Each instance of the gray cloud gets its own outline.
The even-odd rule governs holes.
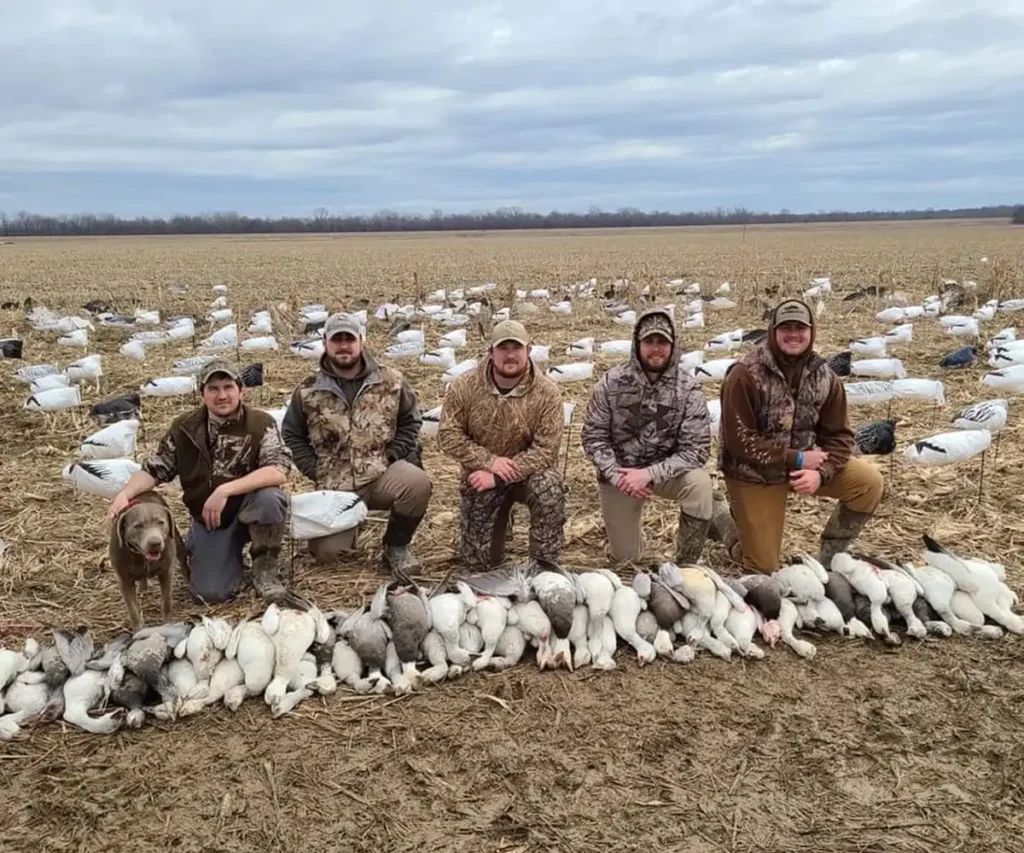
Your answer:
[[[0,209],[57,212],[95,210],[126,214],[225,209],[254,213],[307,213],[319,204],[338,210],[445,210],[515,204],[531,209],[628,206],[678,208],[740,204],[764,210],[979,204],[1024,198],[1024,169],[1015,150],[1024,134],[1024,8],[1018,0],[982,0],[969,11],[939,0],[698,0],[670,5],[658,0],[529,0],[467,4],[451,0],[422,4],[408,0],[344,9],[326,0],[290,4],[274,0],[169,0],[143,8],[130,0],[40,0],[6,9],[0,49]]]

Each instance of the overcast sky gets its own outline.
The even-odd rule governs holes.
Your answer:
[[[1024,0],[525,0],[290,0],[4,0],[0,14],[0,212],[107,212],[123,215],[229,210],[258,215],[307,214],[320,205],[337,212],[463,210],[515,205],[531,210],[634,207],[684,210],[740,205],[759,210],[953,206],[1024,201]]]

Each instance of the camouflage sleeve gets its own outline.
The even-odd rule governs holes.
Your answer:
[[[456,460],[466,468],[473,470],[487,469],[495,458],[494,454],[473,440],[468,433],[468,421],[469,403],[465,398],[463,376],[450,385],[443,400],[438,433],[438,444],[441,451],[446,455]]]
[[[676,452],[665,459],[648,467],[654,485],[660,484],[693,470],[703,468],[707,462],[710,454],[710,417],[705,399],[699,386],[690,388],[684,403],[684,410],[676,444]]]
[[[593,462],[601,479],[610,482],[615,481],[618,464],[612,443],[611,434],[612,415],[609,403],[606,378],[602,377],[596,386],[588,403],[583,426],[581,432],[581,441],[586,455]]]
[[[407,460],[415,451],[418,442],[422,419],[419,409],[416,395],[407,382],[403,378],[401,386],[395,434],[393,438],[386,447],[386,454],[389,462],[400,460]]]
[[[145,461],[142,465],[142,470],[151,476],[159,484],[165,484],[174,480],[178,473],[175,436],[172,430],[168,430],[161,439],[155,455]]]
[[[276,467],[285,477],[289,474],[292,466],[290,450],[284,442],[276,423],[272,423],[266,430],[261,440],[258,458],[258,467]]]
[[[543,393],[537,401],[538,408],[536,426],[530,445],[527,449],[515,455],[512,459],[518,465],[520,481],[539,471],[555,467],[564,430],[564,413],[561,395],[554,383],[545,383]]]
[[[306,477],[315,482],[318,462],[317,454],[310,441],[307,420],[302,401],[300,389],[296,388],[289,403],[283,420],[282,429],[283,438],[296,468]]]

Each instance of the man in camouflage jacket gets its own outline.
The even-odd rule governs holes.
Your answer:
[[[204,405],[175,419],[160,442],[155,456],[145,461],[142,470],[133,475],[111,503],[109,516],[113,521],[139,495],[178,477],[182,488],[182,498],[193,520],[185,540],[190,564],[190,590],[193,596],[211,604],[235,597],[244,580],[243,548],[249,541],[254,587],[264,599],[288,606],[309,606],[281,583],[278,564],[289,500],[282,489],[291,467],[290,456],[272,416],[243,402],[243,384],[239,372],[229,363],[218,358],[206,364],[197,378]]]
[[[477,367],[457,378],[448,389],[443,402],[438,437],[440,450],[461,464],[461,555],[466,567],[474,571],[491,568],[503,560],[508,515],[513,502],[526,503],[530,519],[529,548],[532,559],[558,565],[564,542],[564,490],[556,465],[565,421],[561,395],[555,383],[537,371],[529,356],[530,340],[524,327],[518,321],[505,321],[494,327],[487,357]]]
[[[283,434],[297,468],[321,489],[355,492],[371,510],[389,510],[389,521],[383,537],[383,562],[394,574],[403,576],[420,567],[409,545],[425,513],[433,489],[425,470],[407,460],[417,458],[421,418],[415,394],[397,370],[377,363],[363,345],[363,331],[356,317],[342,313],[330,316],[324,326],[325,348],[319,371],[302,382],[295,390],[284,417]],[[330,561],[350,548],[353,537],[349,530],[310,542],[310,549],[319,561]]]
[[[835,553],[847,551],[880,502],[883,491],[882,475],[866,461],[850,457],[854,446],[843,383],[814,350],[814,315],[805,302],[790,298],[774,309],[766,340],[729,369],[721,390],[721,433],[719,465],[724,475],[729,501],[716,500],[714,524],[716,534],[747,568],[769,573],[779,568],[788,493],[835,498],[838,502],[821,535],[820,561],[829,569]]]
[[[707,406],[698,382],[679,367],[679,347],[672,315],[662,309],[651,309],[641,314],[634,328],[633,345],[629,361],[604,373],[590,399],[581,436],[584,450],[597,469],[599,497],[611,555],[617,561],[641,561],[643,548],[642,513],[644,502],[653,495],[668,499],[681,505],[674,558],[681,564],[697,562],[701,556],[712,512],[712,485],[705,467],[710,451],[710,424]]]

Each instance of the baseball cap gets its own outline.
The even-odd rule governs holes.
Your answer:
[[[345,333],[357,338],[362,338],[362,326],[357,317],[351,314],[341,312],[331,315],[326,321],[324,327],[324,338],[329,339],[337,334]]]
[[[661,313],[655,313],[643,318],[640,323],[637,336],[639,340],[643,340],[654,335],[660,335],[671,342],[674,338],[672,324],[667,316]]]
[[[513,341],[527,347],[531,341],[524,327],[520,322],[513,320],[506,320],[496,325],[492,331],[491,340],[491,346],[497,346],[506,341]]]
[[[775,310],[774,325],[777,326],[789,322],[801,323],[812,328],[813,324],[811,310],[804,302],[794,299],[783,301]]]
[[[214,376],[218,374],[222,374],[238,383],[242,380],[239,371],[230,363],[226,360],[222,359],[214,359],[203,366],[198,376],[198,382],[200,389]]]

